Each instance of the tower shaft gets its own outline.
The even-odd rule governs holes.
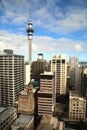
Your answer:
[[[28,48],[29,58],[29,61],[28,61],[31,67],[32,57],[32,40],[30,38],[28,41],[29,46],[28,44]]]

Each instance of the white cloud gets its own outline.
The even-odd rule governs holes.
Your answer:
[[[13,0],[15,1],[9,0],[2,0],[2,4],[0,4],[0,11],[2,12],[0,18],[0,24],[2,24],[1,28],[4,30],[5,27],[7,31],[0,31],[0,50],[2,53],[2,50],[8,48],[8,49],[12,49],[16,52],[25,55],[27,55],[28,46],[27,33],[26,36],[22,34],[26,32],[27,25],[29,18],[29,10],[31,7],[32,11],[32,19],[34,26],[35,30],[35,34],[39,35],[38,34],[38,30],[40,35],[43,35],[42,32],[44,29],[49,32],[48,34],[50,35],[50,32],[53,32],[53,37],[47,36],[34,36],[33,39],[33,52],[37,53],[40,52],[50,53],[71,52],[86,52],[87,50],[87,46],[85,41],[75,40],[68,38],[68,36],[70,33],[79,31],[84,29],[87,30],[87,9],[85,5],[85,0],[80,0],[74,1],[76,0],[71,0],[71,5],[67,4],[62,8],[59,3],[62,0],[31,0],[33,1],[27,0]],[[54,34],[56,31],[56,37],[60,37],[62,38],[51,38],[54,37],[55,37]],[[70,35],[76,39],[78,35],[77,36],[73,34],[74,35]],[[85,32],[85,30],[84,33],[84,38],[86,37]],[[14,35],[14,32],[16,32],[19,31],[19,33],[15,33]],[[61,35],[61,34],[65,34],[62,36]],[[63,37],[66,36],[67,36],[67,38]],[[69,34],[68,35],[64,35],[67,34]],[[76,1],[76,5],[75,3]],[[81,5],[82,3],[82,7]],[[15,24],[15,28],[14,26]]]
[[[55,32],[63,34],[68,33],[69,33],[84,29],[85,28],[87,28],[87,13],[87,8],[75,5],[72,6],[66,5],[66,7],[62,9],[63,8],[59,6],[58,2],[60,2],[60,0],[44,0],[46,1],[38,0],[33,1],[35,0],[30,1],[26,0],[13,0],[15,1],[9,0],[3,0],[2,3],[4,8],[3,9],[4,14],[5,15],[1,16],[1,22],[8,22],[10,24],[12,23],[17,24],[22,26],[28,21],[29,17],[29,9],[32,8],[32,16],[33,22],[35,26],[41,26],[39,27],[44,28],[52,32]],[[80,5],[82,2],[81,0]],[[79,3],[78,1],[77,3]],[[72,2],[73,4],[73,1]]]
[[[5,31],[0,31],[0,50],[2,53],[2,50],[7,49],[13,49],[15,51],[19,50],[19,55],[20,53],[20,52],[24,51],[26,47],[26,44],[25,44],[27,40],[27,37],[22,35],[17,34],[13,34]]]
[[[62,38],[56,39],[51,37],[43,36],[34,36],[33,39],[32,44],[33,42],[33,51],[37,52],[39,51],[43,52],[47,52],[51,53],[52,51],[52,53],[57,52],[70,52],[68,51],[74,52],[78,52],[87,51],[85,50],[87,45],[85,45],[87,44],[81,41],[73,41],[72,39]],[[28,50],[27,49],[28,44],[27,35],[26,36],[21,34],[14,34],[4,31],[0,31],[0,45],[1,45],[0,49],[2,50],[3,49],[7,49],[5,48],[16,50],[14,51],[19,50],[20,52],[24,51]]]
[[[26,22],[27,20],[27,18],[23,16],[19,17],[17,17],[13,19],[12,23],[15,24],[20,25]]]
[[[76,44],[75,47],[76,52],[82,52],[83,50],[83,46],[80,44]]]
[[[43,36],[34,36],[32,42],[32,46],[33,52],[38,53],[42,53],[47,54],[48,52],[48,55],[54,54],[65,53],[67,54],[69,52],[76,53],[85,52],[87,51],[87,47],[86,43],[85,43],[82,41],[77,41],[70,39],[66,38],[62,38],[56,39],[51,37]],[[0,53],[2,53],[4,49],[12,49],[16,55],[17,54],[24,55],[26,58],[28,54],[28,43],[29,45],[28,41],[27,36],[23,35],[19,33],[20,34],[16,33],[18,34],[13,34],[3,30],[4,31],[0,31]],[[51,57],[50,58],[51,60]]]

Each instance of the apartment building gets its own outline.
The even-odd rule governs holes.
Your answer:
[[[15,102],[18,100],[18,96],[19,92],[23,90],[24,86],[24,56],[12,54],[13,53],[7,53],[0,55],[0,87],[1,93],[0,91],[1,95],[1,105],[4,106],[14,106]]]
[[[63,55],[55,55],[52,57],[51,64],[51,71],[55,73],[55,87],[56,91],[55,89],[56,93],[57,94],[59,94],[57,95],[62,94],[66,94],[66,90],[67,80],[67,66],[66,59],[65,55],[61,54]]]
[[[86,116],[86,98],[82,97],[77,93],[79,92],[74,91],[70,91],[69,98],[69,120],[72,121],[76,121],[85,120]]]

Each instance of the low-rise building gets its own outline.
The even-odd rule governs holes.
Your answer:
[[[6,108],[4,107],[0,107],[0,130],[9,130],[10,128],[10,126],[12,123],[17,117],[17,112],[15,108],[11,107]]]
[[[34,116],[32,115],[20,115],[19,118],[17,118],[13,124],[11,126],[11,130],[20,130],[18,129],[23,130],[34,130]]]

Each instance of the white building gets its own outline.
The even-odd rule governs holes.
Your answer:
[[[67,78],[67,66],[66,59],[65,55],[61,54],[63,55],[55,55],[52,57],[51,64],[51,72],[52,70],[55,74],[55,90],[57,94],[66,94],[66,90]]]

